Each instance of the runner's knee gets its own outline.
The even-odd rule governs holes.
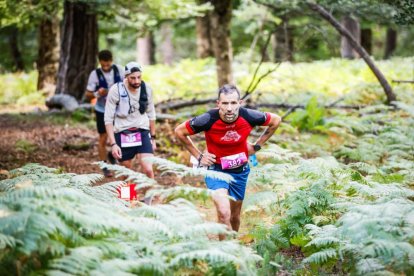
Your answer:
[[[227,222],[230,221],[231,213],[230,215],[230,210],[222,210],[218,209],[218,211],[217,209],[219,221],[223,222]]]

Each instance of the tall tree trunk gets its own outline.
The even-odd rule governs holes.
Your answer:
[[[14,70],[17,71],[24,71],[24,64],[22,54],[19,47],[18,38],[19,31],[18,28],[13,26],[10,30],[9,37],[9,45],[11,53],[14,63]]]
[[[225,84],[229,83],[233,83],[232,70],[232,46],[230,38],[230,25],[232,14],[232,0],[211,0],[213,7],[210,18],[210,22],[211,26],[210,32],[213,48],[214,54],[216,61],[218,84],[220,87]]]
[[[274,58],[274,62],[285,61],[293,61],[293,37],[291,34],[292,29],[290,28],[286,19],[284,19],[281,24],[277,27],[275,32],[272,36],[272,45]]]
[[[98,33],[97,16],[88,3],[80,2],[65,1],[64,6],[64,13],[61,43],[61,53],[59,63],[58,77],[56,90],[56,94],[67,94],[71,95],[77,99],[81,99],[84,93],[88,77],[90,73],[96,66],[96,60],[98,49]]]
[[[56,89],[56,82],[59,60],[59,20],[54,16],[52,17],[47,17],[42,20],[39,26],[39,34],[38,38],[39,42],[39,47],[37,63],[38,77],[37,89],[42,90],[47,93],[49,97],[52,96]],[[54,14],[57,10],[57,4],[56,6],[51,8],[50,12],[55,12],[50,14]]]
[[[361,29],[361,38],[360,36],[361,45],[371,56],[372,52],[372,30],[369,28],[363,28],[365,29]]]
[[[208,10],[203,17],[196,17],[196,34],[197,56],[198,58],[202,58],[213,57],[214,55],[212,44],[210,31],[211,27],[210,24],[210,16],[211,14]],[[206,0],[200,0],[196,2],[201,5],[206,3],[210,1]]]
[[[149,31],[145,36],[146,37],[138,37],[137,40],[137,56],[138,62],[142,65],[146,65],[155,64],[155,43],[153,35],[153,33]]]
[[[357,42],[359,45],[360,41],[360,29],[359,22],[354,18],[349,15],[342,17],[342,25],[352,36]],[[342,58],[353,59],[357,58],[359,57],[358,53],[354,49],[351,43],[348,38],[342,35],[341,38],[341,48],[340,50]]]
[[[162,39],[161,46],[161,50],[163,61],[163,63],[168,65],[172,65],[174,60],[174,49],[172,39],[173,34],[173,30],[170,23],[166,22],[161,25],[161,35]]]
[[[350,32],[346,29],[327,11],[321,6],[315,3],[307,2],[307,4],[310,8],[316,12],[323,18],[329,22],[341,35],[347,37],[352,46],[359,54],[364,60],[377,78],[383,88],[387,98],[387,102],[389,105],[392,101],[396,101],[396,95],[394,94],[392,89],[388,82],[380,70],[376,66],[371,58],[364,48],[356,41]]]
[[[397,31],[391,28],[387,28],[386,36],[385,51],[384,55],[384,59],[389,59],[395,50],[397,45]]]

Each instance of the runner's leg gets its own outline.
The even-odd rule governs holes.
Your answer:
[[[153,157],[153,154],[151,153],[139,153],[141,154],[137,154],[140,165],[142,169],[142,172],[150,178],[154,178],[154,175],[152,163],[147,160],[144,158]]]
[[[105,133],[100,133],[99,136],[98,147],[99,159],[102,161],[106,161],[107,155],[106,146],[107,138],[107,134]]]
[[[217,213],[218,222],[224,224],[229,228],[227,229],[232,229],[230,222],[231,212],[229,200],[227,196],[228,194],[228,190],[224,188],[220,188],[220,189],[215,190],[213,194],[213,200],[216,207]],[[224,240],[225,236],[223,235],[219,235],[219,240]]]
[[[120,164],[121,165],[129,169],[132,169],[132,159],[130,160],[121,161]]]
[[[230,204],[231,214],[230,222],[233,230],[237,232],[239,230],[240,224],[240,217],[241,209],[243,201],[242,200],[238,200],[236,201],[230,200]]]

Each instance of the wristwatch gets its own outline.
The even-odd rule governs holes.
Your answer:
[[[261,146],[259,144],[255,144],[253,147],[253,148],[255,151],[256,152],[260,150],[261,150]]]

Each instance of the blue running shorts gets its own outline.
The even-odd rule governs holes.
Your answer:
[[[234,180],[229,183],[223,180],[218,179],[209,177],[205,177],[205,181],[208,189],[212,190],[216,190],[222,188],[227,189],[229,195],[233,197],[237,200],[242,200],[244,199],[247,182],[250,171],[250,168],[247,162],[241,169],[240,167],[240,172],[236,172],[234,171],[230,172],[226,170],[222,170],[221,165],[217,164],[211,166],[207,169],[225,173],[230,174]]]

